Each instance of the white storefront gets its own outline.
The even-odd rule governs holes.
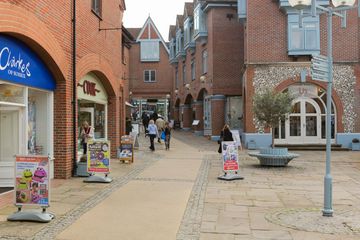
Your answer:
[[[23,43],[14,38],[3,35],[0,35],[0,187],[10,187],[14,186],[14,169],[15,155],[19,154],[24,155],[48,155],[53,156],[53,94],[56,84],[50,72],[40,58],[29,48]],[[53,161],[51,161],[51,171],[50,175],[53,176]]]

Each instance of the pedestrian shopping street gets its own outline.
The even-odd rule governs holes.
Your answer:
[[[330,239],[360,239],[360,194],[359,190],[360,174],[360,153],[353,151],[332,152],[333,196],[334,218],[322,217],[323,195],[323,180],[325,169],[325,151],[312,152],[308,151],[298,152],[300,157],[291,161],[287,167],[277,168],[260,167],[256,158],[249,157],[246,150],[239,151],[240,174],[245,180],[223,181],[216,178],[222,174],[222,165],[217,143],[194,135],[190,132],[174,131],[169,151],[165,151],[164,143],[155,143],[155,153],[149,150],[149,139],[140,134],[140,149],[136,150],[134,163],[128,164],[112,159],[110,176],[114,179],[111,184],[91,183],[83,183],[84,178],[73,178],[66,180],[54,179],[52,185],[49,211],[57,216],[49,223],[19,222],[7,222],[6,218],[16,210],[12,203],[12,193],[0,195],[0,239],[54,239],[63,240],[86,239],[126,239],[130,240],[171,239],[188,240],[192,239],[211,240],[219,239],[234,240],[273,239],[279,240]]]

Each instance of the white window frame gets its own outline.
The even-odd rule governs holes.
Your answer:
[[[141,62],[155,62],[160,61],[160,51],[159,40],[141,40],[140,45],[140,56]],[[154,44],[151,46],[149,45]]]
[[[202,74],[204,74],[208,72],[208,52],[206,48],[202,53]]]
[[[144,78],[144,82],[147,83],[151,83],[156,82],[156,70],[144,70],[143,76]],[[149,79],[147,81],[145,73],[147,72],[149,73],[148,77],[149,75]],[[154,75],[154,79],[153,81],[151,80],[153,75]]]

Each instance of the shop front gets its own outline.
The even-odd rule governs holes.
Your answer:
[[[24,155],[48,155],[53,156],[53,118],[54,114],[53,107],[53,92],[56,87],[56,83],[52,75],[46,66],[36,53],[31,50],[27,45],[13,37],[4,35],[0,35],[0,187],[12,187],[14,184],[14,169],[15,155],[19,154]],[[53,176],[53,161],[51,161],[51,176]]]
[[[78,86],[77,92],[78,98],[78,159],[82,154],[82,149],[80,135],[82,125],[86,120],[94,129],[94,138],[98,140],[107,140],[108,138],[107,125],[108,127],[108,96],[106,91],[103,85],[100,80],[96,75],[92,73],[88,73],[79,81]]]

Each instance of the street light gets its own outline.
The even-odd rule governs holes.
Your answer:
[[[327,38],[327,57],[318,57],[315,62],[319,60],[324,59],[322,63],[327,67],[320,71],[320,75],[323,74],[322,76],[327,76],[327,99],[326,103],[327,107],[326,114],[326,173],[324,179],[324,203],[323,216],[327,216],[329,217],[333,216],[332,201],[332,188],[331,163],[331,109],[333,73],[332,42],[332,19],[333,15],[340,17],[344,21],[342,26],[345,27],[346,15],[346,10],[352,9],[354,8],[355,0],[332,0],[332,5],[336,8],[330,7],[325,7],[318,5],[317,0],[308,0],[304,1],[296,0],[288,0],[290,5],[296,9],[300,10],[301,18],[309,15],[303,15],[302,10],[307,7],[311,6],[311,16],[316,16],[316,11],[318,8],[321,12],[319,13],[325,12],[328,18],[327,25],[328,23],[327,30],[328,35]],[[313,75],[313,79],[322,80],[319,76],[319,70],[318,72],[314,66]],[[301,20],[300,23],[300,28],[301,26]]]

